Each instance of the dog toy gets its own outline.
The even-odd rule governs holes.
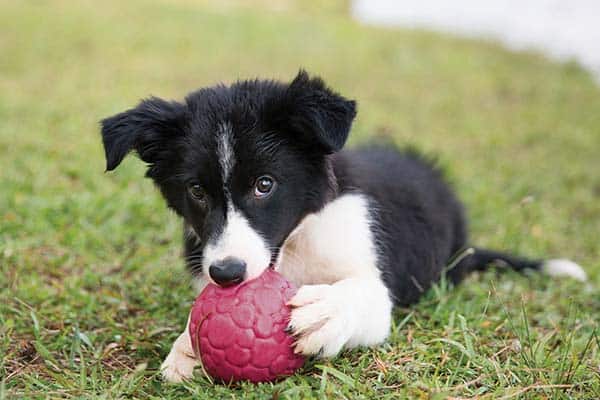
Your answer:
[[[292,374],[304,364],[304,358],[293,351],[294,338],[286,332],[290,311],[286,303],[296,293],[296,288],[280,274],[270,268],[257,278],[232,287],[221,287],[214,284],[207,285],[194,302],[190,316],[189,331],[194,351],[201,361],[203,368],[208,375],[225,382],[231,382],[245,380],[253,382],[267,382]]]

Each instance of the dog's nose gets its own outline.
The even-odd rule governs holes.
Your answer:
[[[214,262],[209,266],[209,276],[219,285],[224,287],[237,284],[243,281],[246,271],[246,263],[242,260],[232,257],[228,257]]]

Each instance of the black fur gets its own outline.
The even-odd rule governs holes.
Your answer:
[[[348,136],[356,111],[356,105],[325,86],[321,79],[310,77],[302,70],[290,84],[268,81],[242,81],[229,86],[220,85],[191,93],[182,104],[153,98],[142,101],[137,107],[102,121],[102,131],[108,170],[116,168],[129,151],[134,150],[149,166],[147,174],[159,187],[169,206],[184,219],[186,226],[193,228],[195,235],[186,236],[185,247],[189,268],[194,273],[200,273],[203,247],[218,235],[227,218],[227,202],[231,201],[268,243],[273,259],[289,234],[307,214],[317,211],[340,194],[357,191],[367,196],[373,221],[372,227],[383,278],[396,304],[411,304],[440,277],[450,260],[468,245],[466,224],[462,206],[436,169],[415,152],[401,152],[390,148],[374,147],[340,152]],[[517,269],[538,268],[541,263],[484,250],[478,250],[458,261],[448,272],[450,279],[457,283],[469,271],[482,268],[496,260],[502,260]],[[229,182],[224,185],[217,153],[219,136],[228,131],[233,137],[235,161]],[[278,188],[267,200],[258,200],[251,195],[256,178],[267,173],[275,178]],[[206,191],[206,202],[200,203],[191,196],[188,187],[197,183]]]

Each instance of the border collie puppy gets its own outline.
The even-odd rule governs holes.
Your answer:
[[[530,260],[490,250],[470,247],[462,206],[437,170],[415,152],[399,151],[390,146],[374,146],[342,152],[356,114],[356,104],[328,88],[322,80],[301,71],[290,84],[269,80],[251,80],[201,89],[188,95],[183,103],[155,98],[144,99],[138,106],[102,121],[102,135],[108,170],[114,170],[132,149],[149,166],[146,175],[154,181],[168,204],[183,220],[186,261],[198,291],[209,281],[224,286],[255,278],[271,265],[300,288],[290,303],[292,310],[289,329],[297,338],[296,351],[306,355],[334,356],[343,348],[375,345],[385,340],[390,329],[392,306],[413,304],[443,273],[456,284],[470,271],[481,270],[497,260],[517,270],[530,269],[586,280],[585,272],[576,264],[566,260]],[[196,363],[186,327],[162,365],[164,379],[176,382],[191,376]]]

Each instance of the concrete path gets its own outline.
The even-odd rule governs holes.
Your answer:
[[[472,37],[483,37],[499,40],[511,49],[532,49],[540,51],[555,59],[564,60],[574,59],[594,73],[600,83],[600,0],[456,0],[452,1],[438,0],[352,0],[352,13],[355,18],[365,23],[390,26],[403,26],[424,28]]]

